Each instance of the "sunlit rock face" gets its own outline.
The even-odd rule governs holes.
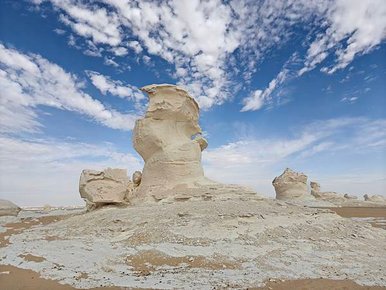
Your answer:
[[[202,137],[199,123],[199,107],[195,100],[182,88],[174,85],[162,84],[145,86],[142,90],[148,94],[149,100],[148,108],[144,118],[137,120],[133,132],[133,146],[142,157],[145,163],[142,173],[141,182],[135,192],[135,200],[140,201],[158,201],[166,199],[183,200],[194,198],[211,199],[213,194],[248,193],[254,192],[241,187],[229,185],[223,185],[210,180],[204,176],[204,172],[201,163],[201,153],[208,145],[206,140]]]
[[[276,195],[276,199],[308,199],[312,198],[308,192],[307,181],[307,177],[305,174],[296,172],[287,167],[282,174],[274,179],[272,183],[275,189]]]
[[[83,170],[80,177],[79,188],[80,195],[85,201],[88,209],[91,210],[105,205],[114,204],[121,204],[125,205],[128,201],[133,188],[132,182],[128,178],[126,169],[108,168],[102,171],[90,170]]]
[[[204,173],[201,164],[201,151],[205,149],[207,145],[206,141],[201,135],[201,129],[198,123],[199,115],[199,107],[195,100],[183,89],[177,86],[171,85],[150,85],[141,89],[149,95],[149,103],[147,111],[144,118],[136,121],[135,127],[133,133],[133,145],[137,152],[141,155],[145,162],[142,174],[141,183],[138,189],[138,196],[145,195],[155,195],[160,196],[168,190],[190,188],[212,183],[213,182],[204,177]]]

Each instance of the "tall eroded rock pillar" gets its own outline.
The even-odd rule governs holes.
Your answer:
[[[195,100],[183,89],[177,86],[165,84],[145,86],[141,89],[149,95],[149,105],[144,118],[137,120],[133,132],[133,145],[137,152],[141,155],[145,162],[141,182],[136,192],[136,196],[141,199],[152,199],[159,200],[174,194],[214,183],[205,177],[201,163],[201,152],[207,147],[207,142],[201,135],[201,129],[198,123],[199,117],[199,107]]]

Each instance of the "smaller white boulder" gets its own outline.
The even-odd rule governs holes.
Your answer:
[[[2,199],[0,199],[0,216],[17,216],[21,209],[20,207],[10,201]]]
[[[89,210],[108,204],[127,204],[127,195],[129,194],[131,182],[129,180],[126,169],[116,169],[108,168],[102,171],[88,170],[83,170],[80,177],[79,188],[80,196],[85,200]]]

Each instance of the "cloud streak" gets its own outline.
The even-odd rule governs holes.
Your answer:
[[[145,98],[143,93],[136,87],[129,84],[125,84],[120,81],[114,81],[109,77],[93,71],[88,71],[87,73],[91,80],[94,86],[104,95],[108,93],[114,96],[117,96],[121,98],[125,98],[139,102]]]

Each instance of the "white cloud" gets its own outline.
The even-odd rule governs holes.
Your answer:
[[[128,41],[128,47],[129,47],[134,50],[134,52],[138,54],[142,52],[143,50],[139,42],[137,41]]]
[[[0,80],[2,113],[0,116],[0,131],[5,132],[36,132],[41,127],[36,112],[36,108],[41,105],[76,112],[84,115],[106,126],[116,129],[129,130],[133,127],[136,116],[127,114],[122,114],[114,110],[107,109],[102,103],[82,91],[82,83],[73,75],[67,72],[57,65],[48,61],[39,55],[29,54],[24,54],[14,49],[9,49],[0,43]]]
[[[271,100],[271,95],[275,89],[287,79],[288,71],[287,69],[283,69],[273,80],[271,80],[268,86],[264,91],[260,90],[256,90],[256,91],[252,93],[252,95],[244,99],[243,100],[243,107],[241,110],[241,112],[258,110],[259,109],[263,106],[265,102],[269,101],[270,98]]]
[[[91,4],[87,5],[80,1],[65,0],[61,1],[52,0],[53,5],[63,13],[61,18],[64,23],[69,26],[79,35],[91,39],[97,44],[107,44],[113,47],[121,47],[111,49],[119,55],[124,54],[122,47],[127,47],[140,54],[144,47],[149,54],[160,56],[167,61],[173,63],[180,73],[182,68],[188,70],[183,74],[179,74],[179,83],[188,86],[194,96],[205,96],[212,99],[210,102],[206,101],[200,104],[204,107],[221,103],[230,97],[230,92],[226,70],[227,57],[238,47],[241,34],[232,23],[232,8],[218,0],[206,2],[198,1],[174,1],[159,3],[155,2],[133,1],[129,2],[121,1],[105,0],[104,2],[109,5],[109,9]],[[140,41],[124,40],[122,30],[127,31],[127,35],[133,35]],[[192,83],[199,83],[201,86],[191,86]]]
[[[355,103],[358,99],[358,97],[354,96],[352,97],[343,97],[341,100],[341,102]]]
[[[109,65],[115,67],[119,67],[119,64],[116,62],[111,58],[106,57],[104,60],[104,64]]]
[[[264,90],[258,89],[252,92],[250,96],[245,98],[242,100],[243,106],[241,112],[258,110],[268,103],[272,103],[273,99],[273,94],[275,90],[290,79],[294,77],[294,73],[295,67],[299,66],[299,60],[298,53],[296,52],[291,55],[291,56],[285,63],[280,71],[275,78],[270,81],[268,85]]]
[[[128,52],[127,48],[121,46],[119,47],[115,47],[111,49],[115,55],[120,56],[124,56],[128,54]]]
[[[258,110],[259,109],[264,105],[264,101],[263,92],[262,90],[256,90],[248,97],[243,99],[243,107],[241,110],[241,112]]]
[[[119,45],[122,40],[121,33],[119,27],[119,19],[115,13],[109,13],[105,8],[97,7],[93,5],[85,5],[77,1],[72,1],[52,0],[53,5],[65,11],[66,15],[62,14],[60,20],[65,24],[69,26],[79,35],[87,38],[91,38],[95,43],[106,44],[113,46]]]
[[[88,74],[93,84],[97,89],[101,91],[101,93],[105,95],[108,93],[123,98],[127,98],[133,100],[137,102],[142,100],[145,98],[143,93],[136,87],[128,84],[122,84],[124,82],[111,80],[110,78],[99,73],[98,72],[88,71]]]
[[[127,168],[129,177],[136,170],[141,170],[143,165],[141,160],[129,153],[121,152],[116,149],[110,144],[106,143],[97,145],[72,141],[40,139],[21,139],[0,135],[0,197],[11,200],[20,205],[41,205],[45,204],[60,205],[66,205],[83,204],[78,192],[78,183],[81,170],[87,168],[101,170],[107,167],[120,168]]]
[[[54,32],[58,34],[58,35],[62,35],[66,33],[66,31],[62,29],[57,28],[53,30],[55,31]]]
[[[339,69],[344,68],[352,62],[356,55],[368,53],[383,41],[386,36],[386,2],[382,0],[335,0],[327,13],[327,25],[325,33],[320,33],[315,41],[310,46],[308,50],[305,66],[300,72],[300,74],[312,69],[318,64],[322,62],[330,53],[334,52],[337,57],[336,62],[332,67],[324,70],[329,73],[332,73]]]
[[[268,87],[263,90],[259,89],[251,93],[249,97],[243,99],[243,106],[242,111],[258,110],[272,98],[271,93],[281,84],[294,77],[294,71],[299,76],[312,69],[325,60],[333,51],[337,57],[336,63],[331,68],[323,67],[322,72],[332,73],[339,69],[344,68],[349,65],[357,54],[362,54],[367,53],[382,41],[386,36],[386,2],[381,0],[367,0],[363,1],[359,0],[354,1],[346,0],[336,0],[324,9],[320,7],[316,11],[322,12],[324,18],[321,22],[325,31],[318,34],[315,40],[309,46],[303,67],[301,69],[293,68],[290,71],[287,66],[299,61],[298,57],[296,53],[284,64],[282,71],[270,82]],[[359,97],[346,97],[341,101],[352,103],[356,101]]]

